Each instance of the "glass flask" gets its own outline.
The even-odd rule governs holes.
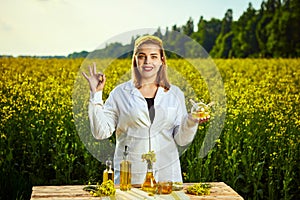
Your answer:
[[[144,182],[141,187],[143,191],[147,192],[151,194],[155,194],[157,189],[157,184],[155,179],[154,176],[153,163],[149,161],[147,163],[147,170]]]
[[[190,102],[192,103],[191,113],[193,117],[194,118],[199,120],[208,118],[209,116],[210,118],[211,106],[214,104],[212,103],[206,104],[200,101],[201,102],[196,102],[191,99],[190,98]]]

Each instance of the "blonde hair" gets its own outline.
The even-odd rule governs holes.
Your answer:
[[[162,61],[162,65],[159,70],[157,74],[157,78],[156,78],[155,82],[158,87],[162,87],[166,90],[169,90],[170,86],[170,84],[167,77],[167,65],[165,52],[163,46],[162,40],[159,38],[155,36],[150,35],[146,35],[140,37],[136,39],[134,47],[134,50],[132,58],[132,75],[135,87],[139,89],[140,88],[142,87],[141,78],[140,72],[138,71],[135,57],[141,45],[146,44],[153,44],[158,46],[160,50],[160,54]]]

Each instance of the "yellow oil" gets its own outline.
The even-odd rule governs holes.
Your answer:
[[[192,113],[193,117],[196,118],[200,119],[201,118],[205,118],[209,116],[209,113],[208,112],[196,111]]]
[[[157,189],[157,185],[154,177],[153,172],[149,172],[149,170],[146,174],[145,180],[141,187],[142,187],[142,190],[149,193],[155,194]]]
[[[120,164],[120,190],[125,191],[130,190],[131,188],[131,163],[127,160],[123,160]]]
[[[157,191],[158,194],[168,194],[172,193],[172,183],[171,181],[168,181],[164,182],[158,182]]]
[[[105,182],[109,180],[112,180],[114,183],[114,171],[112,169],[112,162],[109,158],[106,162],[106,168],[103,172],[103,182]]]
[[[114,181],[114,174],[113,170],[109,169],[107,170],[106,168],[103,173],[103,182],[110,180]]]

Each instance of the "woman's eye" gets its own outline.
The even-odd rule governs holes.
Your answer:
[[[138,59],[144,59],[145,57],[146,56],[140,55],[138,55]]]
[[[154,59],[157,59],[157,56],[153,56],[150,58]]]

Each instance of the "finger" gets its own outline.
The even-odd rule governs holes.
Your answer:
[[[93,76],[93,73],[92,68],[93,67],[89,66],[89,71],[91,76]]]
[[[100,82],[99,82],[103,87],[105,85],[106,79],[106,78],[104,74],[101,74],[99,78]]]
[[[84,71],[83,73],[82,71],[82,75],[88,80],[89,78]]]
[[[101,83],[102,83],[103,79],[103,75],[100,73],[98,73],[97,76],[98,81]]]
[[[106,81],[106,77],[104,73],[102,76],[102,82],[104,85]]]
[[[96,69],[96,64],[97,63],[93,62],[93,71],[95,75],[97,74]]]
[[[201,123],[204,123],[208,121],[210,117],[211,116],[208,116],[206,117],[202,119],[201,118]]]

